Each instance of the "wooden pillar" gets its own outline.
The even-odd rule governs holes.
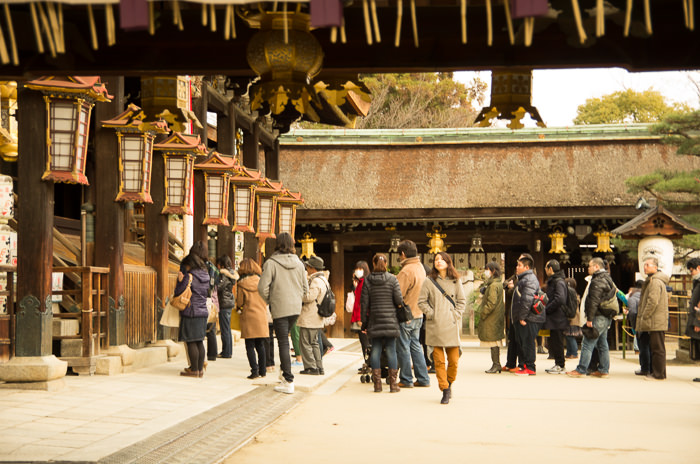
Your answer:
[[[235,108],[232,107],[233,103],[229,103],[229,109],[228,116],[221,114],[217,114],[217,135],[218,151],[225,155],[233,157],[235,150]],[[234,263],[235,259],[235,236],[231,226],[217,226],[217,257],[226,253]],[[233,214],[234,208],[233,195],[230,193],[228,216],[229,224],[233,225]]]
[[[205,218],[206,212],[205,184],[203,172],[195,169],[193,177],[194,178],[193,189],[194,200],[193,209],[193,241],[201,240],[208,244],[207,226],[202,224]],[[208,86],[204,80],[201,87],[201,97],[197,98],[193,101],[193,105],[194,111],[202,126],[201,130],[198,127],[194,132],[200,135],[202,143],[208,148],[208,126],[207,121],[208,99]]]
[[[279,140],[280,139],[276,138],[273,143],[273,147],[267,148],[266,146],[265,153],[265,176],[275,181],[279,181],[279,153],[280,147]]]
[[[344,338],[344,320],[346,313],[344,309],[345,298],[344,281],[344,246],[343,242],[339,236],[332,236],[330,265],[329,269],[330,273],[330,285],[332,290],[336,296],[336,323],[330,329],[330,337],[339,338]]]
[[[52,355],[52,314],[51,291],[53,253],[54,197],[54,186],[52,182],[41,181],[41,177],[46,166],[47,152],[46,133],[47,121],[46,106],[42,93],[24,88],[20,85],[18,91],[18,138],[19,142],[18,173],[18,206],[16,216],[18,224],[18,266],[16,326],[16,342],[15,353],[17,357],[35,357]]]
[[[101,127],[100,121],[111,119],[124,110],[124,77],[110,76],[102,80],[115,98],[110,102],[97,104],[95,108],[95,176],[97,180],[94,184],[96,201],[95,236],[95,266],[110,268],[109,288],[110,336],[109,345],[114,346],[126,344],[125,321],[125,303],[124,250],[125,212],[124,203],[114,201],[119,189],[119,158],[117,138],[115,130]]]
[[[145,264],[155,269],[157,274],[156,291],[156,317],[160,320],[168,290],[168,216],[161,213],[165,199],[165,187],[164,183],[165,171],[165,162],[161,153],[155,152],[152,160],[151,193],[153,203],[144,205],[145,243]],[[162,326],[158,325],[159,339],[163,338],[162,333]]]
[[[243,165],[246,167],[259,170],[260,169],[259,160],[259,138],[260,128],[258,123],[253,123],[250,132],[244,130],[243,145]]]
[[[546,280],[546,275],[544,269],[545,260],[544,259],[544,248],[546,245],[543,239],[545,234],[537,232],[533,232],[531,239],[530,249],[534,260],[533,270],[542,285]]]

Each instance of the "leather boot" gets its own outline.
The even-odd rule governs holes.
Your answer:
[[[374,385],[374,392],[382,392],[382,386],[381,369],[372,369],[372,378]]]
[[[400,391],[400,386],[399,388],[397,379],[398,373],[398,369],[389,369],[388,374],[390,386],[390,391],[391,393]]]
[[[447,387],[449,388],[443,390],[443,394],[442,398],[440,402],[442,404],[448,404],[451,397],[451,387]]]
[[[499,357],[499,347],[491,347],[491,351],[492,365],[490,369],[484,372],[491,374],[496,373],[501,373],[501,367]]]

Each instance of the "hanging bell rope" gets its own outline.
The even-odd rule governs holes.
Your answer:
[[[463,44],[467,44],[467,0],[460,0],[460,6],[461,28],[461,39]]]
[[[629,31],[631,23],[631,19],[633,4],[633,0],[627,0],[626,2],[625,21],[623,33],[624,38],[629,36]]]
[[[572,8],[576,25],[581,45],[587,40],[587,35],[583,26],[582,21],[581,12],[578,0],[571,0]]]
[[[381,38],[376,7],[376,0],[370,0],[370,4],[371,14],[373,26],[375,37],[376,42],[379,43],[381,42]]]
[[[411,0],[410,5],[411,13],[412,27],[415,47],[418,48],[419,46],[419,41],[417,23],[416,9],[415,0]]]
[[[12,54],[12,61],[15,66],[19,65],[19,61],[16,40],[9,5],[10,4],[6,3],[4,5],[5,16],[7,24]]]
[[[93,10],[92,5],[88,4],[87,6],[88,16],[89,28],[90,30],[91,42],[93,50],[98,50],[98,41],[95,22],[94,14]]]
[[[510,11],[509,1],[504,1],[504,11],[506,19],[507,26],[509,37],[510,44],[513,45],[515,44],[515,40],[513,27],[511,14]]]
[[[486,0],[486,6],[487,28],[487,45],[492,47],[493,41],[493,36],[492,13],[492,9],[491,0]]]
[[[399,47],[400,43],[401,34],[401,30],[403,11],[403,0],[397,0],[397,13],[396,24],[395,39],[394,43],[395,47]]]
[[[369,14],[368,1],[366,0],[362,0],[363,15],[365,28],[366,38],[368,46],[373,44],[372,36]]]

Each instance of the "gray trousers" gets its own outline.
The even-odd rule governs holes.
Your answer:
[[[321,352],[319,344],[319,336],[320,328],[310,328],[300,327],[300,344],[302,360],[305,369],[323,369]]]

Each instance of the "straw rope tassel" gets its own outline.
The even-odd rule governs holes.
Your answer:
[[[417,24],[416,9],[415,0],[411,0],[410,4],[411,14],[412,25],[414,40],[415,47],[418,48],[419,46],[419,41]]]
[[[395,39],[394,43],[395,47],[399,47],[400,43],[401,34],[401,30],[403,11],[403,0],[397,0],[397,13],[396,24]]]
[[[201,16],[202,26],[206,27],[208,24],[207,5],[202,3],[201,8]]]
[[[60,32],[60,28],[58,19],[55,8],[53,3],[47,1],[46,5],[46,9],[51,31],[56,48],[57,53],[65,53],[61,48]]]
[[[66,50],[65,47],[65,35],[64,31],[63,8],[63,4],[59,3],[58,2],[57,7],[59,26],[59,31],[60,35],[59,35],[61,46],[61,50],[64,54]]]
[[[492,9],[491,0],[486,0],[486,6],[487,28],[487,45],[492,47],[493,41],[493,36],[492,13]]]
[[[596,36],[599,37],[605,34],[604,23],[604,0],[596,0]]]
[[[652,28],[650,9],[650,4],[649,0],[644,0],[644,12],[645,18],[646,32],[650,35],[653,33]]]
[[[56,57],[56,50],[48,20],[42,6],[40,2],[36,4],[36,5],[40,22],[41,22],[43,30],[44,30],[49,48],[50,55],[54,58]]]
[[[362,0],[363,15],[364,19],[366,36],[367,42],[368,45],[372,45],[373,42],[371,28],[370,24],[368,4],[368,0]]]
[[[8,51],[4,35],[4,32],[1,25],[0,26],[0,61],[4,66],[4,64],[8,64],[10,60]]]
[[[229,41],[230,35],[231,24],[230,17],[230,11],[232,7],[232,5],[228,4],[225,9],[224,31],[224,39]]]
[[[342,19],[340,30],[341,43],[345,44],[347,41],[344,17]]]
[[[467,0],[460,0],[461,23],[461,27],[462,43],[465,44],[467,43]]]
[[[39,53],[44,53],[43,41],[41,37],[41,33],[39,24],[37,16],[36,7],[34,3],[29,3],[34,32],[35,38],[37,44],[37,48]]]
[[[694,29],[694,0],[688,0],[689,20],[689,28],[692,32]]]
[[[110,46],[114,45],[116,41],[115,34],[115,23],[113,6],[110,4],[106,4],[105,7],[106,22],[107,30],[107,45]]]
[[[289,33],[287,11],[287,4],[285,1],[283,4],[283,8],[282,10],[284,14],[284,26],[283,31],[284,43],[287,44],[289,43]]]
[[[528,17],[524,19],[524,28],[525,26],[524,33],[525,31],[524,42],[525,46],[527,47],[531,46],[533,38],[534,29],[534,25],[535,17]]]
[[[209,11],[210,19],[210,28],[211,32],[216,32],[217,27],[216,22],[216,14],[215,7],[214,3],[209,5],[210,13]]]
[[[376,8],[376,0],[370,0],[370,4],[372,20],[375,37],[377,43],[381,43],[381,38]]]
[[[91,42],[93,50],[98,50],[98,40],[97,35],[94,15],[92,5],[88,4],[87,7],[88,15],[89,29],[90,27]]]
[[[148,2],[149,16],[149,24],[148,31],[150,35],[154,35],[155,33],[155,20],[154,3],[152,2]]]
[[[579,5],[578,0],[572,0],[572,8],[574,16],[577,29],[579,35],[580,43],[583,44],[587,40],[587,36],[583,27],[582,23],[582,19]],[[633,0],[628,0],[631,1]]]
[[[510,44],[514,46],[515,40],[511,14],[510,12],[509,1],[504,1],[504,9],[507,25],[509,37]]]
[[[235,5],[231,5],[230,15],[231,33],[232,38],[234,39],[237,37],[235,21]]]
[[[8,28],[8,34],[10,39],[12,55],[12,59],[13,65],[17,66],[19,63],[16,39],[12,22],[9,5],[8,3],[5,3],[4,6],[6,20]]]
[[[626,2],[625,21],[623,34],[624,38],[629,36],[629,31],[631,23],[631,17],[633,5],[633,0],[627,0]]]
[[[684,21],[686,28],[689,28],[688,6],[688,0],[682,0],[682,4],[684,17]]]
[[[182,31],[183,29],[184,31],[184,26],[182,21],[180,5],[179,0],[174,0],[173,3],[173,24],[178,26],[178,30]]]
[[[337,26],[333,26],[330,30],[330,42],[334,44],[337,42],[338,29]]]

